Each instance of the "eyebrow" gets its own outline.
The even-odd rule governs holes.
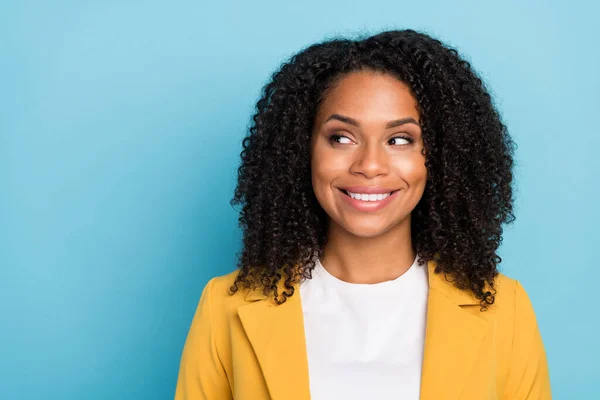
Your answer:
[[[414,118],[410,117],[398,119],[396,120],[390,121],[386,124],[385,129],[389,129],[406,124],[414,124],[420,127],[420,125]],[[331,120],[337,120],[358,127],[361,125],[355,119],[345,116],[338,114],[333,114],[323,123],[325,123]]]

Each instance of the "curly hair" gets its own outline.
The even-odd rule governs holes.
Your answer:
[[[424,262],[433,259],[436,263],[435,273],[443,273],[459,289],[470,290],[481,303],[482,311],[495,301],[495,283],[501,258],[496,252],[502,240],[502,224],[514,222],[512,179],[514,144],[482,80],[467,61],[460,57],[458,51],[427,34],[408,29],[388,31],[356,40],[336,38],[308,46],[282,64],[263,88],[247,135],[243,141],[237,184],[231,205],[243,205],[238,222],[243,231],[243,247],[238,256],[238,275],[229,290],[232,295],[240,288],[262,288],[263,293],[281,304],[294,294],[294,284],[310,278],[316,262],[314,255],[322,258],[327,240],[328,217],[317,201],[312,187],[310,165],[310,144],[313,121],[319,106],[328,93],[346,74],[362,70],[387,73],[408,85],[417,102],[422,121],[422,133],[428,177],[424,193],[411,215],[411,234],[414,248]]]

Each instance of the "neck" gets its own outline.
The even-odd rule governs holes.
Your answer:
[[[339,279],[350,283],[373,284],[396,279],[407,271],[414,261],[416,254],[412,246],[410,223],[410,218],[407,219],[391,230],[381,235],[374,237],[360,237],[355,235],[331,221],[328,233],[328,240],[324,250],[324,256],[321,260],[323,267],[331,274]]]

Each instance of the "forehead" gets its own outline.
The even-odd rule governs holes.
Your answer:
[[[359,119],[394,119],[409,116],[419,119],[419,114],[417,110],[417,102],[407,85],[392,75],[379,72],[367,71],[361,71],[348,74],[338,79],[326,94],[320,106],[316,116],[317,120],[324,118],[331,113],[341,113]]]

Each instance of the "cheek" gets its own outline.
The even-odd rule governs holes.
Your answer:
[[[313,181],[313,185],[327,185],[336,180],[336,178],[342,175],[347,168],[347,162],[345,157],[338,152],[331,152],[326,149],[318,148],[313,151],[311,162],[311,172]]]
[[[425,157],[419,154],[415,154],[408,157],[403,157],[398,159],[394,161],[394,169],[399,172],[404,179],[408,181],[417,182],[422,180],[426,180],[427,176],[427,170],[425,164]]]
[[[323,160],[325,159],[321,151],[315,149],[311,156],[311,178],[312,182],[313,190],[320,203],[323,199],[323,187],[326,183],[328,179],[328,175],[327,164]]]
[[[335,178],[331,171],[326,164],[315,162],[312,166],[312,170],[311,174],[313,190],[315,194],[320,201],[323,201],[327,195],[328,189],[331,185],[331,181]]]

